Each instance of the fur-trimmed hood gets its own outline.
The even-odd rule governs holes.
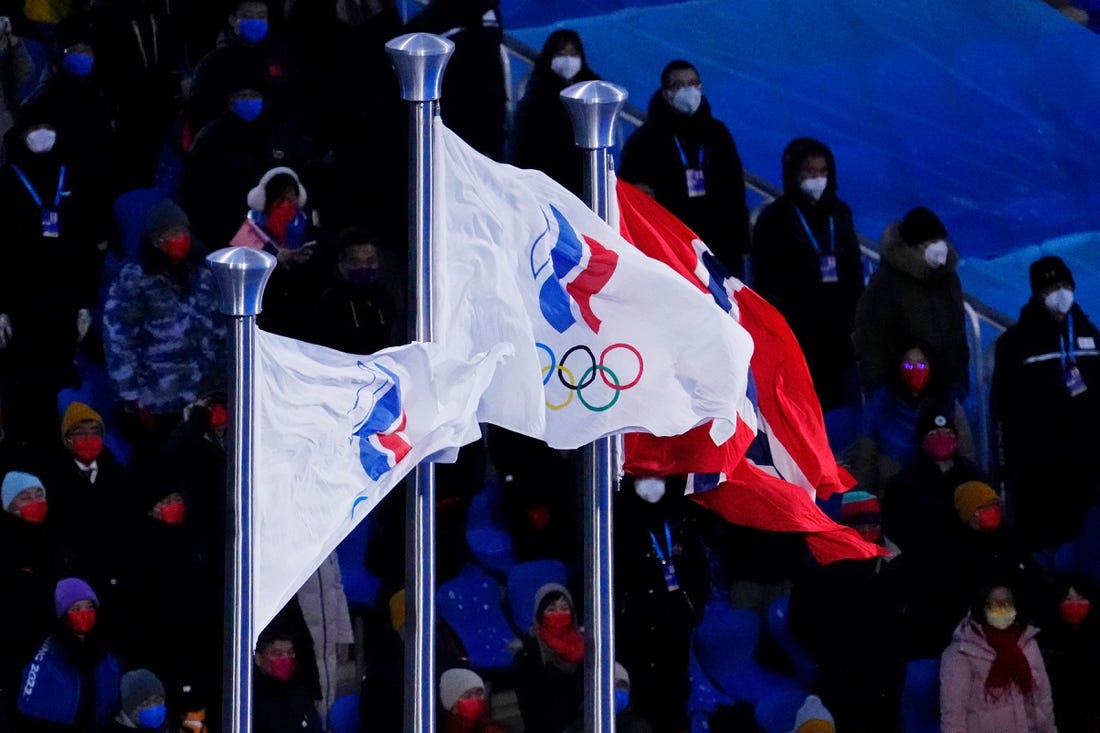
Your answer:
[[[894,222],[887,227],[882,236],[880,246],[881,261],[883,265],[889,266],[921,282],[926,282],[943,273],[955,272],[959,259],[958,251],[949,237],[944,237],[948,247],[948,259],[943,267],[933,268],[924,259],[921,248],[908,245],[899,234],[899,222]]]

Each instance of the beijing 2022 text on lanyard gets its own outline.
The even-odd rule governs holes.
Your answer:
[[[835,242],[835,222],[833,216],[829,216],[829,250],[824,252],[808,224],[801,210],[795,205],[796,211],[810,241],[818,254],[822,283],[838,282],[838,275]]]
[[[706,191],[703,168],[704,146],[700,142],[698,154],[698,165],[695,167],[691,167],[684,150],[678,138],[674,136],[674,140],[685,171],[688,198],[700,197],[706,195]]]
[[[1059,334],[1061,363],[1065,383],[1071,397],[1076,397],[1088,390],[1076,362],[1076,345],[1074,334],[1073,316],[1071,312],[1067,318],[1067,329],[1068,341]]]
[[[667,552],[662,548],[658,539],[651,530],[649,533],[652,541],[654,550],[662,567],[663,578],[669,593],[680,589],[676,572],[675,567],[672,561],[672,554],[673,546],[669,524],[666,520],[664,523],[664,532],[667,545]]]
[[[66,166],[61,165],[55,197],[50,207],[45,206],[40,196],[24,172],[17,166],[12,164],[13,169],[40,210],[41,214],[41,232],[43,237],[55,238],[59,237],[59,220],[58,211],[62,196],[66,174]]]

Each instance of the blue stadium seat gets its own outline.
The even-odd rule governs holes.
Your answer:
[[[449,624],[462,642],[470,659],[471,667],[480,672],[501,672],[511,668],[512,652],[508,645],[516,638],[501,609],[501,588],[494,579],[487,575],[463,575],[441,585],[437,591],[437,608],[439,616]]]
[[[904,733],[938,733],[940,728],[939,679],[939,659],[924,659],[908,662],[901,702],[901,710]]]
[[[500,512],[501,500],[499,482],[494,478],[490,478],[485,483],[481,490],[473,496],[467,515],[466,541],[472,555],[483,567],[503,579],[516,562],[514,547],[512,540],[506,529]]]
[[[761,620],[757,614],[749,610],[732,608],[722,600],[707,604],[702,622],[695,631],[694,648],[702,669],[718,688],[737,701],[743,701],[754,705],[770,695],[800,689],[799,683],[791,679],[765,670],[755,661],[754,654],[761,632]]]
[[[337,698],[329,708],[327,729],[333,733],[361,733],[362,728],[360,719],[359,702],[359,693],[353,693]]]
[[[539,588],[548,583],[557,583],[568,587],[568,572],[564,563],[558,560],[547,559],[529,561],[515,565],[508,573],[506,586],[508,607],[510,612],[509,616],[514,629],[521,633],[529,629],[533,622],[535,594]]]
[[[817,664],[792,635],[788,626],[789,596],[783,596],[772,602],[768,608],[766,621],[768,633],[788,656],[795,669],[795,675],[800,683],[811,690],[819,671]]]
[[[719,706],[731,706],[735,703],[731,697],[718,689],[703,670],[695,653],[692,649],[689,654],[689,678],[691,689],[688,705],[688,710],[692,718],[692,730],[696,731],[696,720],[701,719],[704,731],[706,727],[706,722]]]
[[[355,527],[336,548],[345,594],[351,607],[369,607],[375,603],[381,583],[379,579],[365,568],[364,561],[369,532],[370,521],[364,519]]]
[[[806,693],[802,691],[788,691],[774,694],[762,699],[755,707],[755,718],[767,733],[788,733],[793,729],[798,710],[806,699]]]

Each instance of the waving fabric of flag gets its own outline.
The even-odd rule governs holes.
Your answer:
[[[820,562],[869,558],[889,554],[882,548],[864,541],[854,530],[836,524],[823,513],[813,499],[851,488],[855,480],[836,462],[828,443],[822,415],[805,360],[792,332],[777,310],[725,270],[697,236],[674,216],[634,186],[621,181],[617,185],[619,227],[625,237],[646,254],[665,263],[701,291],[707,293],[749,332],[755,343],[745,401],[738,404],[742,423],[752,426],[755,434],[742,430],[723,446],[700,440],[698,431],[667,439],[644,435],[626,436],[626,471],[640,475],[692,473],[688,484],[694,500],[733,523],[766,530],[804,533],[809,549]]]
[[[257,333],[254,480],[256,570],[255,627],[257,634],[354,527],[417,463],[426,460],[452,460],[459,447],[481,437],[475,409],[496,368],[511,348],[500,344],[469,360],[449,359],[437,344],[415,343],[382,351],[372,356],[356,356],[262,332]]]
[[[514,345],[516,354],[497,372],[478,409],[480,419],[540,439],[557,448],[575,448],[607,435],[630,430],[673,436],[714,418],[707,440],[724,442],[737,426],[736,403],[745,391],[751,340],[744,329],[684,279],[639,252],[570,193],[542,173],[494,163],[476,152],[440,124],[436,152],[438,237],[434,258],[436,333],[451,354],[477,353],[500,341]]]

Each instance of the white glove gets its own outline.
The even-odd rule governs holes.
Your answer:
[[[89,310],[85,308],[81,308],[78,312],[76,321],[77,335],[77,342],[82,341],[86,335],[92,323],[92,318]]]
[[[11,340],[12,334],[11,324],[9,316],[6,314],[0,313],[0,349],[5,348]]]

